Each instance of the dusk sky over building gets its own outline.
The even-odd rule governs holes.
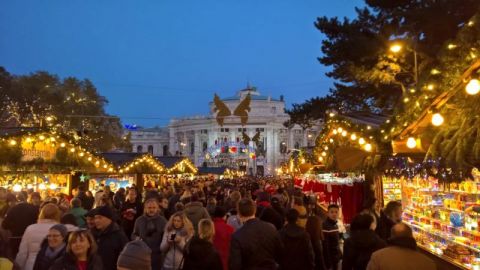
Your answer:
[[[322,35],[313,25],[318,16],[344,16],[351,17],[354,13],[354,7],[363,5],[360,0],[319,0],[281,1],[277,0],[253,1],[95,1],[45,1],[3,0],[0,6],[0,64],[13,74],[26,74],[40,70],[44,70],[62,77],[71,76],[90,79],[97,87],[100,93],[109,100],[108,112],[120,116],[124,123],[148,126],[166,125],[172,117],[192,116],[208,113],[208,103],[216,92],[222,97],[232,96],[249,82],[265,95],[276,97],[284,95],[288,105],[301,102],[312,97],[325,95],[333,82],[323,74],[328,70],[318,63]]]

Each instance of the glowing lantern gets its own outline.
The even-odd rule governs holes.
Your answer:
[[[417,144],[416,140],[414,139],[416,138],[410,137],[407,140],[407,147],[411,149],[415,148]]]
[[[364,138],[360,138],[359,140],[359,144],[362,145],[366,143]]]
[[[364,146],[364,149],[368,152],[372,151],[372,145],[368,143]]]
[[[439,126],[443,124],[444,120],[443,116],[439,113],[436,113],[432,115],[432,124],[435,126]]]
[[[480,91],[480,81],[477,79],[473,79],[471,80],[470,80],[468,84],[467,84],[465,89],[466,89],[467,94],[471,95],[475,95],[479,93]]]

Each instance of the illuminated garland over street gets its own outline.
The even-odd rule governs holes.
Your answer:
[[[198,170],[195,166],[195,165],[191,163],[189,159],[185,158],[186,159],[183,159],[179,162],[178,162],[171,168],[167,170],[167,173],[172,174],[170,173],[179,172],[184,173],[186,167],[189,168],[192,173],[195,174],[199,171]]]
[[[161,163],[154,157],[152,155],[148,154],[134,159],[134,160],[119,168],[119,173],[133,173],[141,171],[144,171],[149,169],[159,174],[165,171],[165,166]]]

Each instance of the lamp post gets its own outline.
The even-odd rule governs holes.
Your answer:
[[[417,54],[417,50],[416,52],[415,48],[410,48],[409,46],[409,51],[410,49],[413,53],[414,59],[414,73],[413,71],[414,77],[414,82],[416,86],[418,82],[418,69]],[[393,53],[397,54],[397,53],[401,52],[404,46],[402,44],[398,43],[395,43],[390,46],[389,50]]]

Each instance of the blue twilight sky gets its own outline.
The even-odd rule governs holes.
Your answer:
[[[0,0],[0,64],[13,74],[23,74],[43,70],[59,75],[90,79],[110,102],[106,111],[121,117],[124,123],[137,124],[146,126],[166,125],[170,118],[208,113],[208,103],[216,92],[222,97],[232,96],[249,82],[263,94],[278,97],[283,94],[289,106],[315,96],[325,95],[332,83],[324,74],[327,69],[318,63],[322,34],[312,25],[318,16],[354,16],[354,6],[362,6],[362,0],[134,0]]]

